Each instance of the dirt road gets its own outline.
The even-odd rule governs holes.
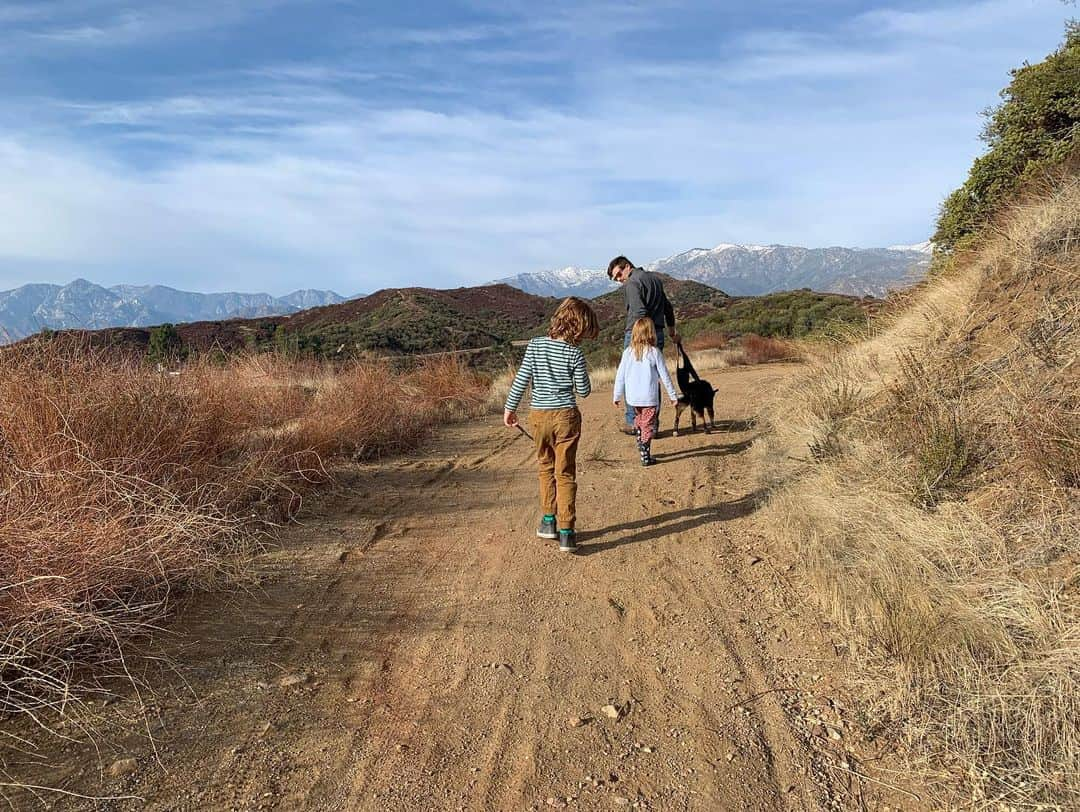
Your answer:
[[[46,803],[98,808],[227,809],[517,810],[529,808],[751,810],[858,808],[867,789],[837,779],[849,774],[844,750],[852,733],[829,707],[842,671],[830,643],[754,525],[755,475],[746,453],[754,437],[754,403],[791,368],[773,366],[715,372],[721,432],[660,438],[653,446],[661,464],[642,470],[632,440],[616,433],[618,415],[606,390],[585,401],[579,500],[582,551],[574,557],[535,537],[535,470],[530,445],[495,419],[449,428],[421,454],[355,469],[343,490],[325,498],[260,563],[265,575],[257,590],[231,599],[207,598],[184,613],[168,646],[177,673],[145,671],[155,695],[130,696],[105,711],[114,722],[107,749],[57,743],[28,773],[36,782],[87,795],[133,795],[143,800],[91,801],[41,794]],[[799,721],[815,707],[822,724]]]

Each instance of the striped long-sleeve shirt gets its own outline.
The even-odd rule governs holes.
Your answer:
[[[583,354],[579,348],[562,341],[540,336],[529,342],[521,365],[515,377],[505,404],[507,410],[516,411],[530,381],[532,387],[531,408],[538,410],[552,410],[576,407],[575,394],[583,398],[591,394],[591,383]]]

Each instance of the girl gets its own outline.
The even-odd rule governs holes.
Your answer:
[[[581,416],[576,405],[575,394],[583,398],[591,394],[591,384],[584,356],[578,346],[585,339],[596,338],[599,332],[595,313],[583,300],[571,297],[564,300],[555,311],[547,336],[535,338],[528,343],[522,363],[514,379],[504,407],[504,424],[509,427],[518,427],[517,409],[528,384],[532,386],[530,421],[539,465],[539,481],[542,515],[537,533],[540,538],[559,540],[559,549],[564,552],[576,552],[576,455],[581,433]]]
[[[665,364],[663,356],[657,346],[657,336],[653,320],[644,316],[633,324],[629,346],[625,349],[618,368],[614,388],[614,405],[621,408],[620,402],[625,394],[627,404],[635,409],[634,423],[638,432],[638,447],[643,467],[651,465],[656,461],[651,454],[651,441],[655,431],[654,422],[659,404],[659,393],[658,384],[662,381],[673,405],[679,401]]]

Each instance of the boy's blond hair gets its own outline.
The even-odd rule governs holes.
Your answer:
[[[645,352],[648,347],[655,347],[657,343],[657,334],[653,320],[645,316],[635,321],[632,328],[630,346],[637,361],[641,361]]]
[[[562,301],[554,313],[548,333],[549,338],[564,341],[569,344],[576,346],[586,339],[594,339],[600,334],[596,314],[586,302],[576,297],[568,297]]]

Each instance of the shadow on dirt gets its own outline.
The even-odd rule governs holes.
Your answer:
[[[579,550],[578,555],[592,555],[630,544],[658,539],[686,532],[712,524],[744,517],[754,512],[763,501],[764,491],[759,490],[747,494],[739,499],[710,506],[684,509],[591,531],[580,531],[577,538],[583,545]],[[628,531],[637,531],[621,537],[601,540]]]
[[[710,457],[722,457],[740,453],[750,448],[756,438],[751,438],[746,440],[729,444],[716,444],[661,454],[656,454],[655,458],[658,463],[671,462],[693,458]]]
[[[717,420],[711,425],[711,431],[734,433],[739,433],[752,430],[757,424],[757,418],[751,417],[743,419]],[[697,429],[692,429],[689,418],[685,418],[680,430],[680,436],[688,436],[705,433],[703,427],[700,423]],[[662,429],[655,434],[656,439],[663,439],[673,437],[673,429]]]

